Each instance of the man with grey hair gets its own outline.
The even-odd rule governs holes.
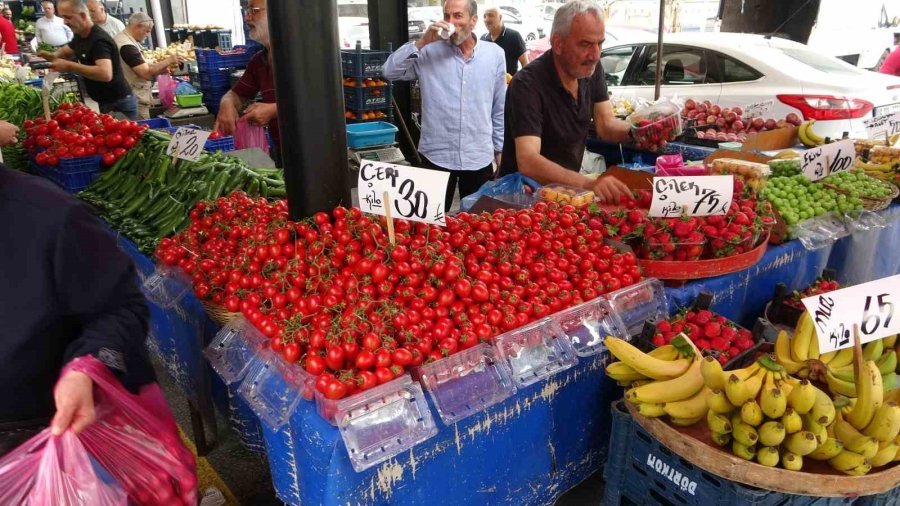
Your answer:
[[[481,40],[493,42],[500,46],[504,51],[506,58],[506,65],[507,73],[514,76],[518,70],[519,62],[523,67],[528,64],[528,57],[526,53],[526,45],[520,33],[507,27],[503,21],[503,17],[498,7],[488,7],[484,13],[484,24],[489,31],[482,36]]]
[[[594,180],[579,173],[584,152],[586,138],[592,121],[598,135],[606,141],[625,142],[633,139],[629,123],[614,117],[609,99],[603,68],[599,65],[601,48],[605,37],[605,26],[599,7],[591,1],[575,0],[560,7],[554,17],[551,36],[551,49],[518,72],[511,82],[506,103],[506,122],[502,174],[519,172],[542,183],[558,183],[591,190],[605,202],[617,203],[622,196],[631,194],[629,188],[610,174]]]
[[[113,16],[110,16],[107,12],[104,3],[100,0],[87,0],[87,7],[93,22],[106,32],[113,38],[125,29],[124,23]]]
[[[170,67],[181,63],[179,58],[173,55],[149,65],[143,58],[141,41],[146,40],[153,28],[153,21],[145,12],[136,12],[129,17],[127,28],[114,37],[122,63],[123,74],[137,100],[137,119],[149,119],[149,110],[152,103],[152,83],[157,76],[168,72]]]
[[[35,22],[35,35],[33,48],[35,48],[41,43],[48,44],[56,48],[63,46],[71,40],[73,35],[71,30],[66,26],[63,20],[55,15],[55,7],[52,1],[48,0],[41,2],[44,15]]]
[[[71,72],[84,78],[84,84],[88,95],[98,103],[101,113],[119,112],[131,120],[136,119],[137,109],[136,100],[122,72],[121,61],[116,45],[112,38],[98,26],[93,24],[84,0],[60,0],[58,6],[60,16],[73,32],[73,39],[66,45],[53,52],[41,51],[37,54],[51,62],[52,68],[60,72]]]
[[[384,77],[390,80],[419,80],[422,96],[422,128],[419,148],[427,168],[451,173],[444,206],[449,210],[458,183],[461,198],[473,193],[494,175],[493,161],[498,163],[503,141],[503,112],[506,89],[506,65],[503,50],[492,42],[480,41],[472,34],[477,22],[477,5],[474,0],[447,0],[444,4],[444,20],[431,25],[421,39],[406,43],[390,56],[384,66]]]

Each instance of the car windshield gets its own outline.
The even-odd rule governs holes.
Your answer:
[[[817,70],[829,74],[859,75],[863,72],[847,64],[836,58],[818,53],[807,49],[788,47],[773,47],[773,49],[780,51],[789,57]]]

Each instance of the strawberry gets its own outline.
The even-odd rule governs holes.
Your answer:
[[[722,328],[721,337],[726,340],[730,342],[734,340],[737,334],[737,330],[730,326],[726,326]]]
[[[685,313],[684,318],[687,322],[694,322],[696,318],[697,315],[698,314],[692,311],[689,311]]]
[[[715,322],[711,322],[704,325],[703,332],[705,336],[711,339],[717,337],[721,334],[721,325]]]
[[[696,339],[702,337],[702,331],[701,327],[694,323],[687,323],[685,327],[685,331],[691,339]]]
[[[667,341],[665,339],[663,335],[659,333],[656,333],[652,339],[654,346],[659,347],[665,345]]]
[[[680,322],[671,325],[671,331],[676,334],[681,333],[684,329],[684,323]]]
[[[724,326],[728,324],[728,320],[724,316],[718,315],[719,316],[715,316],[715,321]]]
[[[702,350],[709,349],[712,345],[710,341],[706,339],[698,339],[695,343],[695,344],[698,348]]]
[[[726,224],[724,216],[717,215],[715,216],[711,216],[707,217],[706,222],[710,225],[716,227],[720,227]]]
[[[734,346],[733,346],[728,349],[728,351],[729,355],[733,357],[737,356],[742,351],[738,348]]]
[[[665,320],[663,320],[657,324],[657,330],[664,333],[667,333],[672,331],[672,326],[670,322]]]
[[[729,359],[729,357],[724,354],[720,354],[717,358],[717,359],[720,363],[720,364],[724,366],[728,361]]]
[[[712,316],[709,311],[703,310],[698,312],[693,322],[699,325],[704,326],[710,322]]]
[[[745,329],[739,329],[737,333],[737,338],[740,339],[748,339],[752,341],[752,334],[749,330]]]
[[[753,346],[753,341],[750,339],[745,339],[741,338],[743,339],[738,339],[734,341],[734,346],[742,350],[747,350]]]
[[[685,242],[693,244],[700,244],[704,242],[704,238],[703,234],[695,230],[693,231],[686,237]]]
[[[713,349],[719,350],[721,351],[729,349],[729,344],[724,338],[718,337],[711,340],[710,343]]]
[[[739,212],[735,214],[733,219],[736,224],[744,226],[749,226],[752,222],[745,212]]]
[[[712,238],[718,237],[719,233],[719,229],[711,225],[707,225],[701,228],[702,234],[707,237]]]
[[[644,214],[636,210],[632,210],[627,213],[627,221],[633,224],[638,224],[644,222]]]

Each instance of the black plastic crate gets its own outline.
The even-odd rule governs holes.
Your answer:
[[[766,311],[765,317],[773,323],[779,324],[795,328],[804,310],[785,304],[786,299],[790,298],[793,294],[784,283],[778,283],[775,288],[773,298]],[[830,281],[836,279],[836,271],[832,269],[824,269],[820,277],[821,279]],[[804,286],[801,290],[807,289]]]
[[[345,77],[352,77],[358,80],[369,78],[381,77],[383,74],[383,67],[391,51],[362,50],[358,45],[357,49],[351,50],[342,50],[341,54],[342,72]]]
[[[345,86],[344,90],[345,108],[353,110],[361,110],[366,111],[371,110],[386,109],[391,107],[392,85],[385,85],[383,86],[357,86],[355,87]]]
[[[633,420],[624,405],[624,401],[620,400],[612,405],[612,430],[607,463],[604,471],[605,489],[604,506],[642,505],[677,506],[695,505],[710,506],[830,506],[858,504],[856,498],[829,498],[793,495],[751,487],[719,477],[685,460],[658,441]]]

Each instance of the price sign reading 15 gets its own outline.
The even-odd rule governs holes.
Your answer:
[[[824,353],[853,346],[853,325],[858,325],[862,344],[900,332],[900,316],[895,318],[894,312],[900,304],[900,274],[867,283],[803,299],[802,303],[812,316],[819,344],[820,352]]]
[[[445,226],[446,222],[445,209],[445,197],[450,173],[380,162],[369,161],[361,163],[358,179],[359,204],[362,211],[386,217],[385,206],[391,205],[391,217]],[[388,192],[390,202],[384,202],[384,192]]]
[[[203,148],[211,133],[212,132],[183,127],[179,127],[170,140],[166,154],[173,157],[184,159],[190,161],[198,161]]]

